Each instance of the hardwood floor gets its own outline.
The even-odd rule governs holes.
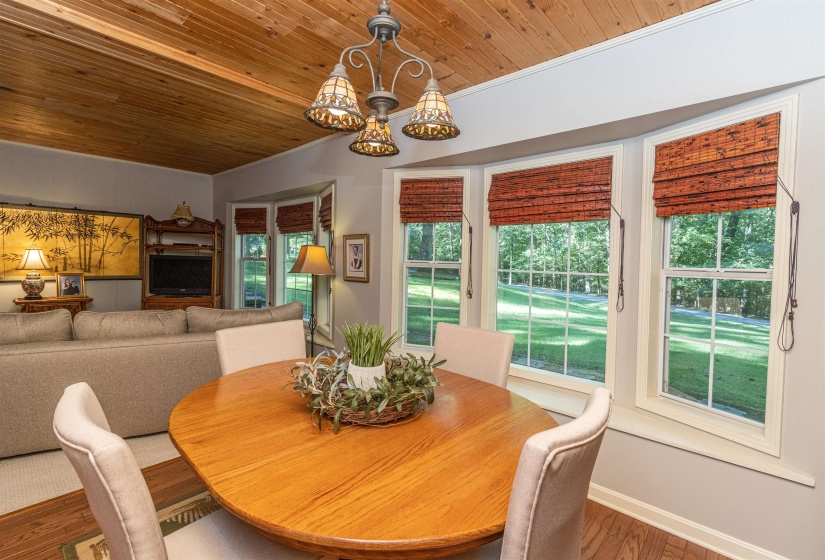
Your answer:
[[[85,493],[81,490],[0,517],[0,560],[62,560],[60,545],[99,529],[87,505]],[[728,560],[725,557],[589,500],[586,511],[581,560]],[[156,506],[204,487],[181,458],[143,469],[144,475]]]

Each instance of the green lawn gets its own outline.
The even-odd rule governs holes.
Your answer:
[[[767,356],[718,347],[714,356],[713,407],[763,423],[766,394]],[[691,401],[707,403],[710,365],[710,318],[697,314],[673,313],[670,318],[671,334],[706,340],[708,344],[674,340],[669,344],[669,393]],[[600,381],[604,381],[606,345],[606,331],[594,327],[607,328],[607,297],[587,297],[570,298],[567,355],[567,375]],[[433,286],[429,269],[418,269],[408,276],[409,304],[430,306],[432,291],[435,295],[435,305],[453,308],[443,310],[435,309],[432,324],[429,308],[407,307],[407,341],[414,344],[431,345],[431,329],[439,322],[458,323],[459,287],[458,277],[437,277]],[[528,361],[528,291],[525,286],[514,286],[500,283],[498,289],[497,330],[514,334],[516,338],[512,362],[526,365]],[[533,321],[530,339],[529,366],[562,374],[564,368],[564,326]],[[765,351],[770,347],[769,327],[764,324],[742,322],[717,316],[716,338],[718,342]],[[532,294],[533,319],[564,322],[566,304],[563,292],[543,291]]]

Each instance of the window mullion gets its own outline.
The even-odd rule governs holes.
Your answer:
[[[570,297],[570,286],[571,276],[570,272],[571,266],[571,244],[572,222],[568,222],[567,227],[567,255],[566,278],[565,316],[564,354],[563,371],[564,376],[568,375],[568,358],[569,336],[569,319]]]

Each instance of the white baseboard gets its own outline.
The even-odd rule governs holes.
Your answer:
[[[789,560],[784,557],[697,523],[595,484],[591,483],[588,497],[598,503],[656,527],[733,559],[762,560]]]

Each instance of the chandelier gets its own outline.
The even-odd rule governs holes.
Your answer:
[[[398,45],[397,38],[401,30],[401,23],[390,15],[389,0],[382,0],[378,7],[378,15],[368,18],[367,27],[372,38],[368,43],[344,49],[330,76],[322,86],[314,102],[304,113],[306,119],[322,128],[350,133],[359,132],[349,149],[358,154],[377,157],[392,156],[400,153],[392,138],[388,123],[390,111],[398,107],[399,102],[394,90],[400,72],[407,64],[417,64],[418,68],[407,68],[413,78],[421,77],[429,69],[430,77],[408,123],[401,130],[408,137],[421,140],[442,140],[454,138],[460,134],[452,118],[449,106],[435,78],[431,65],[424,60],[404,50]],[[362,114],[344,64],[345,56],[353,69],[361,69],[365,63],[353,60],[353,55],[361,55],[366,62],[372,78],[373,90],[367,97],[366,104],[370,109],[367,119]],[[408,58],[401,63],[396,70],[389,90],[385,89],[382,77],[382,69],[384,46],[388,41],[392,42],[397,50]],[[377,42],[379,46],[378,60],[376,70],[364,50]]]

